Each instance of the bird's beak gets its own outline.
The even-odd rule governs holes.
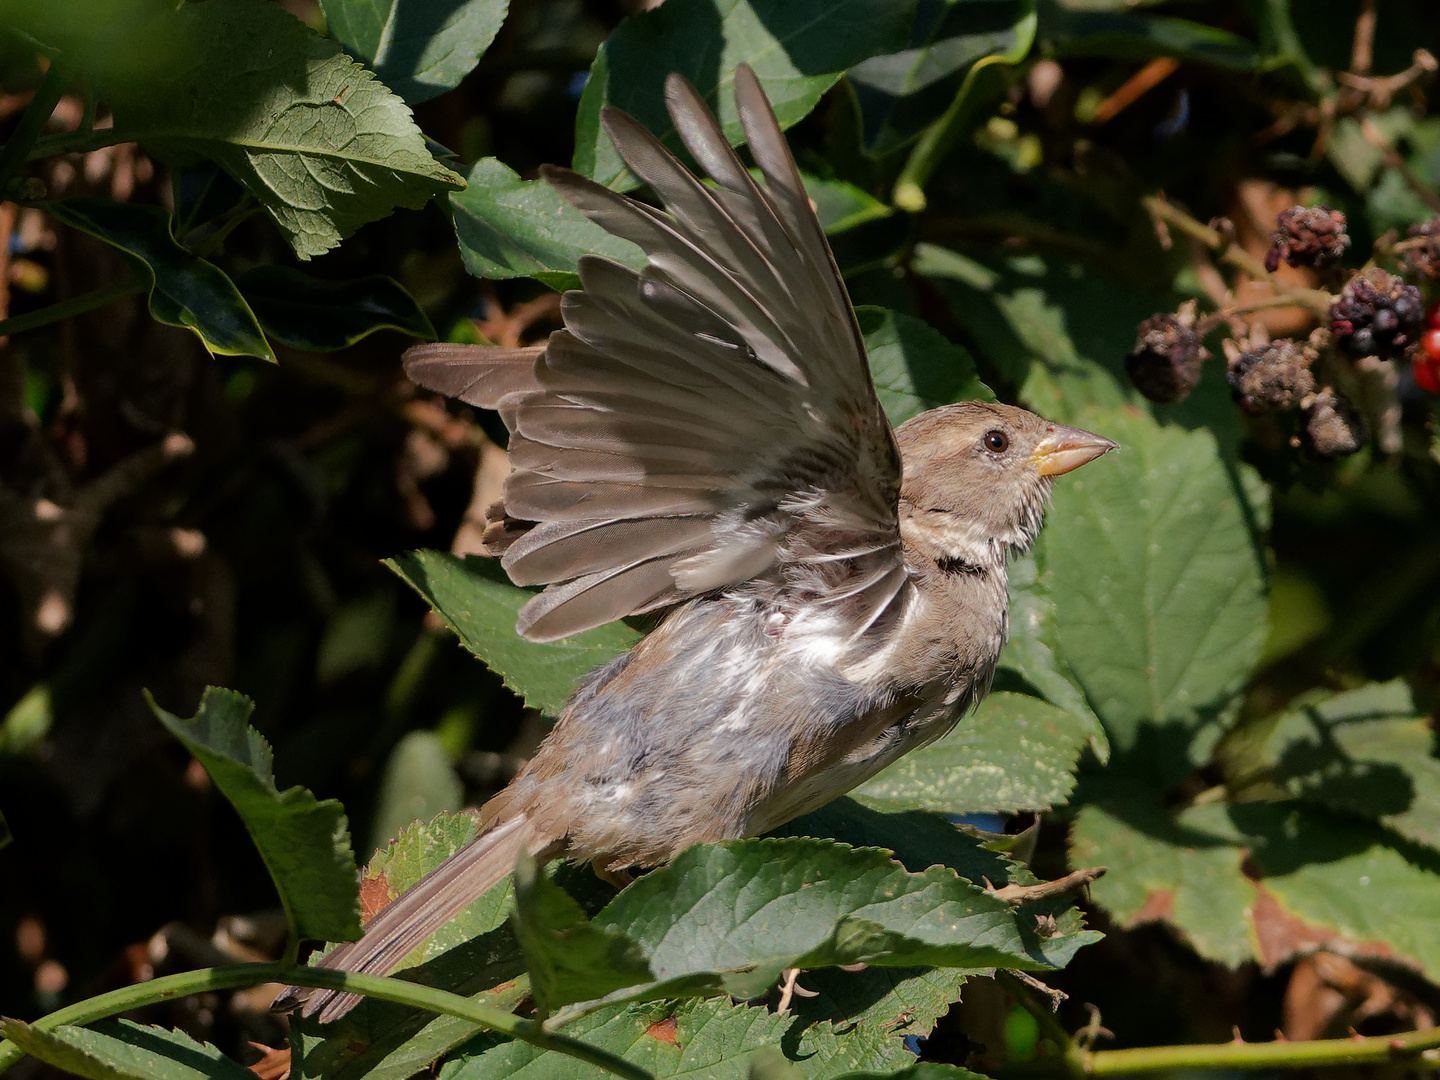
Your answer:
[[[1079,429],[1054,425],[1034,448],[1030,461],[1042,476],[1052,476],[1067,473],[1116,448],[1117,444],[1101,436]]]

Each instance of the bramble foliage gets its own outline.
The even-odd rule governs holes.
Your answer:
[[[652,1076],[932,1080],[1017,1065],[1062,1075],[1103,1031],[1097,1018],[1070,1047],[1092,1001],[1123,1044],[1246,1037],[1384,1034],[1433,1024],[1440,976],[1440,771],[1431,719],[1440,646],[1437,405],[1440,117],[1430,115],[1440,15],[1421,6],[1241,0],[1204,5],[1096,0],[672,0],[660,4],[502,0],[108,0],[79,18],[73,4],[1,0],[0,233],[0,563],[20,644],[0,665],[7,703],[0,734],[0,915],[27,971],[3,1013],[38,1016],[83,993],[127,944],[161,930],[141,954],[170,971],[358,937],[360,922],[475,835],[476,817],[459,809],[504,785],[583,674],[635,644],[644,628],[616,623],[546,646],[519,639],[512,624],[529,595],[477,550],[476,529],[504,471],[496,418],[415,395],[396,362],[407,338],[518,345],[543,339],[585,253],[640,266],[639,250],[592,225],[535,175],[551,159],[622,191],[637,185],[602,132],[601,107],[620,106],[678,150],[661,89],[671,69],[693,81],[738,144],[732,72],[750,63],[785,126],[857,310],[880,400],[894,424],[958,399],[1007,400],[1114,438],[1122,451],[1060,482],[1037,546],[1011,568],[1011,634],[991,696],[948,735],[769,837],[694,848],[618,891],[583,867],[523,865],[407,957],[401,979],[469,997],[519,1026],[372,997],[333,1026],[293,1018],[286,1035],[257,1001],[89,1023],[149,999],[137,965],[125,1003],[0,1028],[0,1070],[23,1053],[85,1077],[241,1076],[245,1039],[268,1042],[299,1078],[399,1080],[436,1068],[445,1080],[596,1075],[579,1043]],[[1030,972],[1074,998],[1037,1039],[1025,990],[995,972]],[[212,944],[176,926],[277,905],[284,931],[224,920]],[[1109,869],[1083,896],[1027,888],[1099,865]],[[379,836],[357,885],[350,821]],[[123,919],[86,906],[101,891],[127,905]]]

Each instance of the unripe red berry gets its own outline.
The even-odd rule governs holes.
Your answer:
[[[1440,395],[1440,364],[1428,354],[1427,350],[1422,349],[1413,354],[1411,363],[1412,375],[1417,386],[1422,390],[1432,395]],[[1433,330],[1429,333],[1440,333],[1440,331]]]

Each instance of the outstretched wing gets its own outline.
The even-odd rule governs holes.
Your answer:
[[[621,156],[663,202],[663,212],[560,168],[544,174],[568,201],[610,232],[635,242],[648,256],[641,274],[596,256],[580,260],[581,290],[564,294],[564,327],[540,350],[490,350],[422,345],[407,355],[407,371],[416,382],[499,410],[511,431],[511,473],[504,488],[504,567],[516,583],[548,585],[522,612],[516,629],[531,639],[546,640],[756,579],[769,583],[781,601],[824,600],[836,617],[830,629],[853,639],[898,610],[908,587],[896,519],[901,467],[894,436],[877,400],[851,304],[778,124],[752,71],[742,66],[735,81],[738,112],[764,185],[751,178],[697,92],[677,74],[666,80],[667,105],[680,137],[714,184],[702,183],[634,119],[609,108],[602,119]]]

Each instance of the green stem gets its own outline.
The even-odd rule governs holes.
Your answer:
[[[85,1024],[136,1008],[193,994],[275,982],[355,993],[464,1019],[543,1049],[558,1052],[632,1080],[655,1080],[650,1073],[612,1054],[579,1041],[543,1030],[539,1024],[462,996],[401,979],[278,963],[246,964],[196,970],[158,978],[75,1003],[35,1021],[33,1026],[47,1031],[66,1024]],[[0,1073],[4,1071],[24,1054],[13,1044],[0,1039]]]
[[[29,148],[28,159],[33,160],[65,153],[84,153],[123,143],[136,141],[134,136],[111,128],[63,132],[41,137]]]
[[[52,61],[31,102],[23,114],[13,135],[0,151],[0,198],[7,191],[11,182],[31,155],[32,149],[42,138],[45,127],[70,81],[72,72],[70,64],[62,57],[56,57]]]
[[[1060,1052],[1059,1056],[1053,1059],[1056,1071],[1074,1080],[1082,1080],[1087,1075],[1088,1055],[1073,1039],[1053,1011],[1042,1002],[1037,1001],[1029,989],[1010,972],[1000,970],[995,973],[996,982],[1020,1003],[1036,1020],[1043,1035],[1055,1043]]]
[[[40,327],[99,308],[123,298],[146,291],[148,284],[138,279],[131,280],[101,289],[22,315],[0,320],[0,337],[5,337]]]

